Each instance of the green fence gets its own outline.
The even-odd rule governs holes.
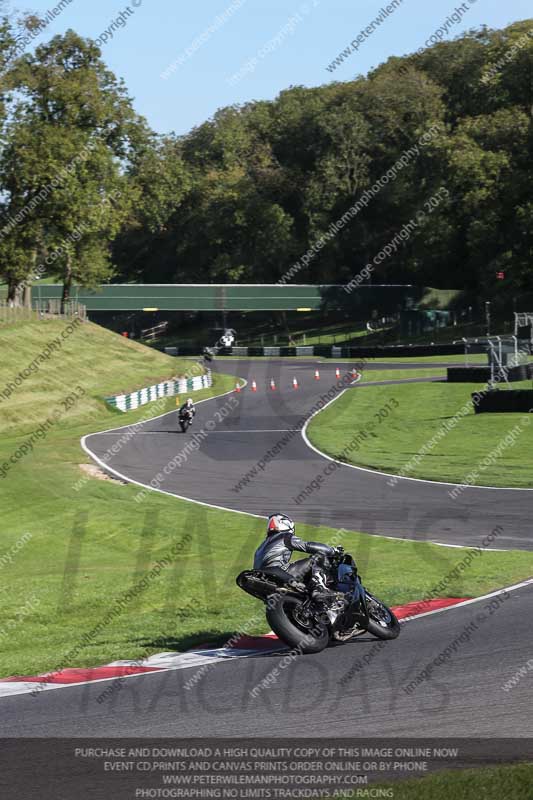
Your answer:
[[[314,286],[308,285],[283,286],[279,285],[199,285],[112,284],[102,286],[94,292],[75,286],[71,298],[86,306],[88,311],[211,311],[314,311],[330,309],[387,308],[396,310],[416,303],[425,290],[407,285],[362,286],[350,294],[345,293],[343,286],[333,285]],[[32,300],[43,302],[57,300],[61,295],[61,285],[39,284],[32,288]]]

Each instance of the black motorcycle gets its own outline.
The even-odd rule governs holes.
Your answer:
[[[194,415],[193,412],[187,409],[185,409],[179,413],[179,424],[181,429],[183,433],[186,433],[188,429],[192,423]]]
[[[240,573],[236,580],[238,587],[265,603],[267,620],[272,629],[283,642],[302,653],[318,653],[330,644],[347,642],[362,632],[368,632],[380,639],[394,639],[400,634],[400,624],[392,611],[363,587],[354,559],[340,547],[335,549],[335,555],[319,554],[312,556],[312,580],[307,584],[299,584],[288,571],[285,578],[278,571],[260,570],[246,570]],[[310,589],[318,584],[337,594],[322,593],[321,599],[314,599],[321,593]]]

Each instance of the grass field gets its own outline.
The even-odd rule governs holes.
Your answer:
[[[419,779],[400,781],[381,786],[382,789],[392,788],[394,800],[449,800],[454,797],[458,800],[532,800],[533,765],[528,764],[513,765],[489,768],[466,770],[459,772],[448,771]]]
[[[78,465],[88,461],[78,442],[82,434],[133,422],[175,407],[172,398],[123,415],[106,406],[100,397],[124,388],[134,388],[187,369],[188,363],[165,357],[90,325],[68,339],[64,348],[27,379],[8,400],[0,402],[0,465],[77,383],[88,388],[84,398],[0,479],[1,528],[0,533],[0,675],[31,674],[65,666],[90,666],[124,658],[138,658],[154,652],[177,649],[208,640],[223,640],[241,628],[258,633],[267,630],[260,604],[236,588],[233,578],[247,565],[264,533],[264,520],[211,509],[152,492],[140,505],[134,501],[138,487],[85,478]],[[343,544],[356,554],[367,585],[391,604],[420,599],[459,563],[465,553],[422,543],[395,541],[353,533],[344,535]],[[472,561],[471,567],[448,584],[450,596],[474,595],[533,575],[533,554],[524,552],[486,553]],[[0,390],[36,356],[60,323],[47,323],[37,330],[1,330]],[[81,644],[81,637],[90,633],[128,589],[147,576],[159,561],[162,570],[111,622]],[[310,539],[330,541],[335,531],[299,526],[299,534]],[[213,393],[231,390],[235,379],[216,375]],[[210,396],[206,389],[195,397]]]
[[[475,414],[471,400],[471,393],[483,389],[482,384],[428,384],[371,387],[347,392],[311,422],[308,432],[311,440],[318,448],[334,457],[341,452],[348,438],[358,431],[366,431],[367,435],[348,459],[352,463],[405,476],[461,483],[474,471],[478,473],[470,482],[477,485],[512,486],[528,488],[533,487],[533,475],[531,471],[531,454],[533,447],[532,415],[510,414]],[[364,373],[365,380],[390,380],[416,376],[420,371],[396,371],[389,370]],[[466,413],[449,432],[445,427],[462,408]],[[531,388],[531,382],[512,384],[517,388]],[[388,408],[379,420],[376,413],[388,404]],[[425,445],[427,453],[421,453]]]
[[[0,434],[29,432],[46,417],[76,385],[81,384],[86,394],[68,413],[68,424],[95,419],[103,412],[103,397],[135,390],[178,375],[182,375],[192,367],[192,362],[166,356],[90,323],[47,320],[36,322],[23,322],[0,327]],[[38,360],[43,352],[50,352],[49,359]],[[16,377],[25,370],[28,376]],[[1,394],[7,390],[7,396]]]

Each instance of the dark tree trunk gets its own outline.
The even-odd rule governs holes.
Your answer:
[[[21,291],[22,287],[20,282],[12,279],[8,279],[8,285],[7,302],[9,306],[17,307],[21,305]]]
[[[71,261],[69,257],[67,264],[66,272],[63,284],[63,288],[61,302],[61,314],[65,314],[65,308],[66,304],[70,298],[70,294],[72,285],[72,270]]]

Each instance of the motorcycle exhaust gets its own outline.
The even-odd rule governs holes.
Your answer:
[[[301,598],[301,593],[291,589],[283,579],[277,577],[277,576],[265,573],[259,570],[245,570],[238,575],[236,579],[236,583],[242,590],[255,597],[264,601],[273,594],[278,593],[286,595],[289,594]]]

